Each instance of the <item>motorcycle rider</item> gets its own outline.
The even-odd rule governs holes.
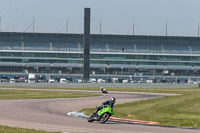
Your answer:
[[[96,111],[94,112],[96,115],[97,119],[101,119],[100,118],[97,112],[103,108],[104,107],[110,106],[113,110],[116,99],[113,97],[111,97],[110,100],[108,100],[104,102],[103,102],[101,106],[97,107]]]
[[[103,87],[100,87],[100,91],[103,93],[107,93],[107,89]]]
[[[100,91],[103,91],[104,87],[100,87]]]

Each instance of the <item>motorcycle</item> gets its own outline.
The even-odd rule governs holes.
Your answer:
[[[103,88],[100,89],[102,93],[108,93],[107,89]]]
[[[102,92],[103,93],[108,93],[107,89],[103,89]]]
[[[114,112],[110,106],[109,105],[107,106],[103,106],[102,110],[101,108],[97,113],[94,113],[90,114],[88,118],[87,117],[88,122],[98,121],[102,124],[106,122],[110,117],[110,116],[114,114]],[[98,106],[97,107],[98,109]]]

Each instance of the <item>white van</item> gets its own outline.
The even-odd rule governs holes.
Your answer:
[[[91,78],[90,81],[90,83],[96,83],[96,79],[95,78]]]
[[[49,79],[49,83],[55,83],[55,80],[53,79]]]
[[[14,78],[10,78],[10,83],[15,83],[15,79]]]
[[[101,79],[97,79],[97,83],[105,83],[105,80]]]
[[[78,83],[83,83],[83,80],[82,79],[78,79]]]
[[[60,83],[67,83],[67,80],[65,78],[61,78],[60,81]]]
[[[122,80],[122,83],[128,83],[128,80]]]
[[[118,83],[119,82],[118,78],[112,78],[112,82],[114,83]]]

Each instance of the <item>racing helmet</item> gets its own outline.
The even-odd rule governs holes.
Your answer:
[[[110,100],[113,105],[115,102],[115,98],[113,97],[111,97]]]

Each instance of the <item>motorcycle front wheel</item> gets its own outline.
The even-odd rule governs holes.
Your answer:
[[[89,122],[93,122],[94,121],[93,116],[93,114],[92,114],[88,116],[87,121]]]
[[[109,113],[105,113],[101,116],[100,123],[102,124],[106,122],[109,118],[110,117]]]

